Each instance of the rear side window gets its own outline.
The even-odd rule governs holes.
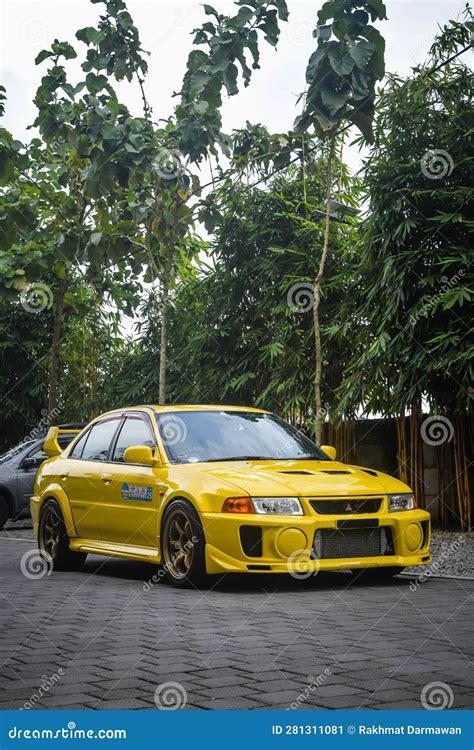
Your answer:
[[[70,457],[74,458],[78,458],[82,457],[82,454],[85,443],[89,435],[89,431],[86,431],[80,438],[75,445],[70,453]]]
[[[107,459],[111,442],[121,418],[117,418],[100,422],[94,425],[89,432],[84,446],[82,452],[81,458],[87,460],[106,461]],[[76,450],[77,445],[73,452]]]
[[[156,444],[151,428],[147,420],[136,416],[129,416],[126,419],[120,431],[115,447],[112,458],[113,461],[124,462],[123,457],[126,449],[131,446],[144,445],[154,449]]]

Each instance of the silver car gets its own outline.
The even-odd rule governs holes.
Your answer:
[[[0,456],[0,530],[3,528],[8,519],[17,519],[29,515],[29,501],[33,492],[34,482],[37,470],[41,464],[47,457],[43,450],[43,445],[47,430],[43,430],[35,437],[24,441]],[[64,449],[78,433],[82,429],[82,425],[68,425],[60,426],[60,433],[58,438],[60,446]]]

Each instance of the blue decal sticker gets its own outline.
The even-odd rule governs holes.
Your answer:
[[[152,487],[150,487],[139,485],[129,485],[128,483],[124,482],[121,487],[121,494],[123,500],[136,500],[148,502],[152,501]]]

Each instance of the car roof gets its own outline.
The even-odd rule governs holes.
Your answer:
[[[164,413],[190,411],[226,411],[247,412],[268,413],[267,410],[252,407],[231,405],[213,404],[181,404],[163,405],[144,404],[134,406],[115,409],[100,415],[100,417],[137,411],[145,409],[154,411],[160,413]]]

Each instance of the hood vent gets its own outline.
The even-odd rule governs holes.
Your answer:
[[[324,473],[332,475],[338,475],[351,474],[352,472],[345,470],[322,470],[322,473]]]
[[[280,470],[279,473],[295,475],[312,475],[315,473],[314,472],[303,470]]]
[[[378,476],[377,472],[373,470],[367,469],[362,469],[364,472],[372,476]]]

